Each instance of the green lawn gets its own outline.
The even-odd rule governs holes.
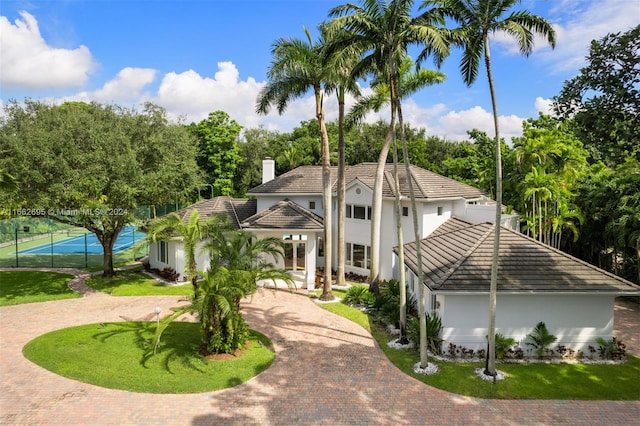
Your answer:
[[[217,390],[234,386],[245,382],[268,368],[275,358],[269,339],[257,332],[251,331],[249,347],[241,355],[225,360],[209,360],[197,354],[201,339],[200,323],[175,322],[169,325],[162,336],[160,349],[156,355],[149,357],[149,345],[156,326],[155,322],[124,322],[122,323],[90,324],[54,331],[38,337],[24,346],[23,351],[26,358],[48,370],[65,377],[107,388],[147,393],[193,393]]]
[[[116,296],[136,296],[159,295],[190,295],[194,292],[190,283],[179,285],[170,285],[152,278],[141,272],[141,269],[118,271],[114,277],[105,277],[98,275],[86,280],[86,284],[91,287],[99,291]]]
[[[495,384],[482,380],[475,374],[474,369],[484,365],[480,363],[461,363],[430,361],[438,364],[440,370],[436,375],[426,376],[413,373],[413,366],[420,358],[413,350],[399,350],[388,347],[387,343],[394,339],[385,328],[365,313],[341,303],[318,305],[323,308],[354,321],[370,331],[380,347],[392,363],[405,373],[431,386],[458,394],[482,398],[511,399],[569,399],[592,400],[640,400],[640,359],[630,356],[625,364],[617,365],[571,364],[498,364],[497,368],[509,377]],[[333,293],[343,297],[338,291]]]
[[[81,297],[81,295],[72,291],[66,285],[73,275],[50,272],[28,271],[0,271],[0,306],[57,300]]]

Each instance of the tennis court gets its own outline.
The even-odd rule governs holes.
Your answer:
[[[103,254],[103,248],[95,234],[87,232],[54,242],[47,242],[47,243],[19,251],[18,255],[59,254]],[[115,242],[113,248],[113,254],[132,248],[137,242],[145,237],[145,233],[139,231],[133,226],[126,226],[121,232]]]

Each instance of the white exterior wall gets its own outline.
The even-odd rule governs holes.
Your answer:
[[[449,200],[444,201],[425,203],[423,208],[422,217],[422,222],[421,229],[422,227],[421,239],[429,235],[445,222],[451,218],[453,210],[453,202]],[[442,215],[438,215],[438,207],[442,207]],[[410,241],[414,240],[412,237]]]
[[[526,344],[526,335],[530,333],[538,322],[543,321],[551,333],[559,339],[551,346],[551,350],[561,344],[569,348],[588,353],[588,345],[597,346],[595,340],[598,336],[609,340],[613,334],[614,295],[557,295],[547,294],[501,295],[497,296],[496,323],[496,332],[515,339],[527,355],[533,355],[533,348]],[[485,349],[489,314],[488,309],[488,295],[436,295],[439,305],[438,312],[442,319],[443,328],[442,333],[444,351],[450,342],[474,350]]]
[[[257,212],[260,212],[271,207],[281,201],[287,199],[297,204],[302,207],[311,211],[319,216],[324,217],[324,213],[322,199],[322,194],[316,195],[278,195],[270,196],[261,195],[257,197]],[[315,201],[315,209],[309,209],[309,201]]]
[[[538,322],[543,321],[551,334],[559,339],[549,347],[554,350],[559,344],[575,350],[580,350],[587,354],[589,345],[597,347],[596,338],[601,337],[607,340],[613,336],[614,303],[615,295],[578,295],[530,294],[498,294],[496,313],[496,332],[515,339],[525,352],[525,356],[534,356],[533,348],[526,344],[526,336],[531,333]],[[444,340],[442,347],[445,352],[450,343],[473,350],[486,349],[487,343],[489,312],[489,301],[488,294],[469,295],[435,294],[435,298],[430,290],[425,286],[425,307],[428,312],[435,310],[441,318],[443,327],[441,336]],[[417,298],[417,277],[410,270],[407,274],[408,290]]]
[[[159,261],[159,243],[154,243],[149,246],[149,263],[151,268],[161,270],[168,267],[183,275],[184,261],[182,258],[182,244],[178,241],[168,241],[167,263]]]

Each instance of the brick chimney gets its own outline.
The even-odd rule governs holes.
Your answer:
[[[275,160],[271,159],[270,157],[266,157],[263,161],[262,177],[262,183],[269,182],[275,178]]]

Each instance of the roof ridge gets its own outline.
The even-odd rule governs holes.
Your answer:
[[[469,248],[449,269],[442,279],[441,279],[439,284],[434,283],[434,288],[438,288],[442,286],[446,281],[468,258],[486,239],[489,236],[495,225],[491,224],[481,237],[472,245]],[[463,231],[478,226],[485,225],[488,223],[481,223],[473,226],[464,228],[458,231]]]
[[[232,198],[228,196],[224,196],[228,199],[226,201],[228,202],[231,207],[232,213],[239,228],[240,226],[240,221]]]

